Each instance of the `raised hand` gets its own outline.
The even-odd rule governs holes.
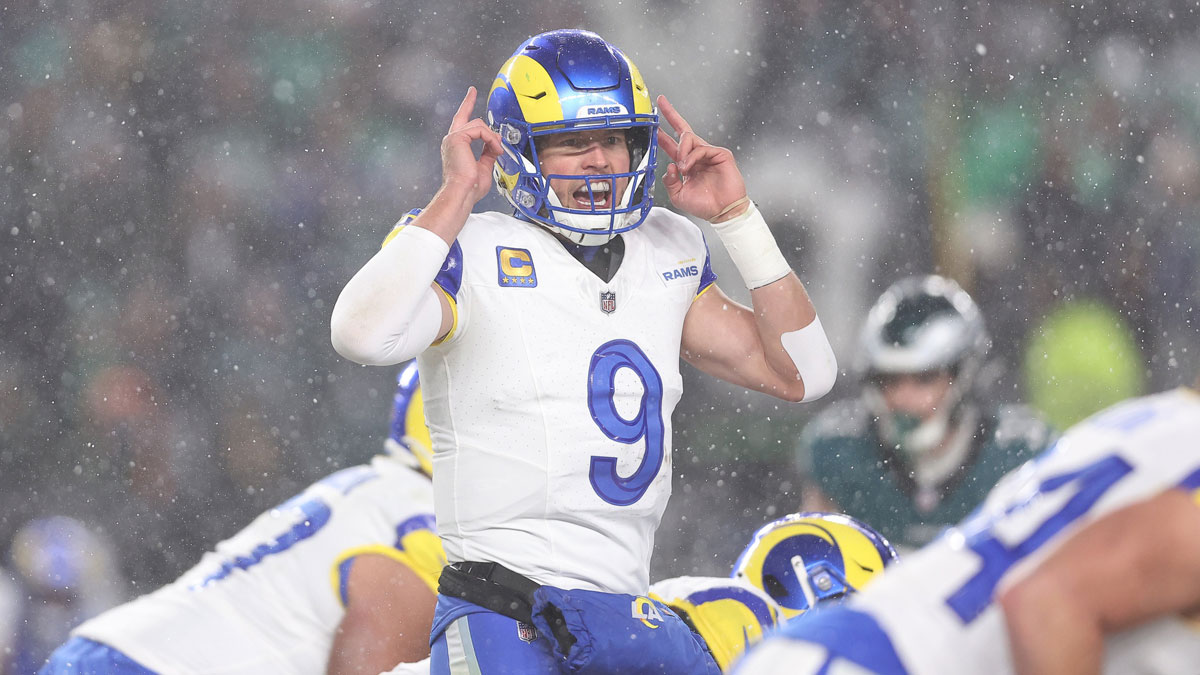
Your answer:
[[[442,140],[441,147],[444,186],[464,189],[473,204],[483,198],[491,188],[494,161],[503,153],[500,136],[490,129],[481,118],[470,118],[477,99],[477,90],[472,85],[453,117],[449,132]],[[477,158],[471,146],[473,141],[483,141],[482,153]]]
[[[672,161],[667,167],[664,183],[671,201],[677,208],[689,214],[711,221],[719,216],[721,221],[741,214],[747,206],[739,205],[725,213],[725,209],[746,195],[745,182],[730,150],[708,144],[694,133],[691,127],[665,97],[660,95],[657,100],[658,109],[678,135],[677,140],[660,127],[658,131],[658,143]]]

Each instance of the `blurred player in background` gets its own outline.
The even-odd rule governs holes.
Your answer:
[[[1194,386],[1120,403],[1071,428],[1052,449],[1003,479],[971,517],[898,565],[848,602],[793,623],[749,653],[738,672],[747,674],[853,672],[932,674],[968,672],[1077,673],[1193,673],[1200,662],[1200,536],[1200,379]]]
[[[965,517],[1002,475],[1048,446],[1054,432],[1025,406],[992,403],[980,396],[980,376],[991,341],[975,301],[953,281],[935,275],[902,279],[886,290],[871,309],[862,330],[857,368],[863,385],[860,396],[832,404],[807,425],[799,443],[798,458],[805,477],[803,504],[808,510],[841,511],[872,524],[896,545],[913,550]]]
[[[335,472],[278,507],[263,514],[232,538],[222,542],[176,582],[80,625],[41,671],[43,675],[86,675],[90,673],[369,673],[373,675],[404,661],[417,661],[429,655],[428,637],[434,609],[436,580],[445,560],[433,526],[429,442],[415,364],[410,364],[398,377],[391,430],[383,453],[369,463]]]
[[[642,75],[622,52],[591,32],[564,29],[535,36],[521,45],[497,75],[488,98],[486,120],[471,117],[477,94],[471,87],[442,142],[443,184],[426,209],[347,282],[332,313],[332,341],[339,353],[360,363],[386,365],[419,355],[433,440],[438,522],[451,565],[442,576],[433,663],[434,672],[489,672],[492,666],[530,672],[554,667],[545,640],[528,640],[529,594],[541,585],[614,594],[617,603],[647,593],[652,540],[670,491],[672,412],[681,395],[680,356],[710,375],[791,401],[812,400],[830,390],[837,367],[814,307],[752,202],[731,152],[703,142],[663,96],[657,104],[679,138],[661,129]],[[658,149],[672,160],[665,173],[666,192],[677,209],[712,222],[751,292],[754,310],[735,304],[716,287],[701,229],[679,214],[651,206]],[[471,212],[493,182],[514,207],[514,215]]]
[[[13,535],[10,552],[13,575],[6,586],[9,593],[16,593],[13,619],[4,623],[11,623],[14,630],[0,638],[11,642],[0,656],[0,664],[7,660],[12,673],[25,675],[36,671],[56,646],[63,643],[72,627],[127,599],[127,588],[118,566],[114,548],[108,538],[73,517],[50,516],[30,520]]]

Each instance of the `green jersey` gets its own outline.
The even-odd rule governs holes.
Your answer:
[[[835,402],[808,424],[801,437],[797,455],[801,471],[847,514],[860,519],[885,535],[895,546],[918,548],[968,515],[1003,475],[1045,449],[1055,437],[1052,429],[1025,406],[1004,405],[982,415],[963,462],[936,486],[920,488],[908,458],[894,448],[885,447],[877,433],[873,415],[860,399]]]

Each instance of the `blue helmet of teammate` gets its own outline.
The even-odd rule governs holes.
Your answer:
[[[119,585],[120,579],[116,569],[115,553],[107,540],[95,533],[80,521],[66,516],[50,516],[31,520],[20,528],[13,536],[10,553],[13,566],[19,577],[34,594],[42,597],[77,598],[98,592],[97,588],[106,585]]]
[[[842,514],[807,512],[785,516],[760,528],[736,562],[732,575],[762,589],[780,605],[785,615],[790,618],[826,602],[834,601],[859,590],[873,577],[898,559],[896,551],[882,535],[860,521]]]
[[[414,458],[420,469],[428,475],[432,476],[432,444],[430,431],[425,421],[423,402],[416,362],[412,361],[397,375],[397,387],[394,399],[393,411],[389,436],[385,442],[385,449],[393,456]]]
[[[603,244],[616,235],[638,227],[650,213],[656,161],[658,119],[643,79],[635,65],[621,51],[594,33],[581,30],[557,30],[537,35],[524,42],[501,68],[492,85],[487,104],[487,122],[500,136],[505,153],[496,160],[493,176],[499,190],[513,206],[519,216],[542,225],[573,242],[589,246]],[[536,139],[550,134],[622,128],[630,155],[629,172],[591,175],[542,175]],[[590,205],[587,209],[564,206],[551,188],[550,179],[583,181]],[[615,187],[622,178],[629,181],[623,195],[612,194],[605,205],[595,206],[595,194]]]

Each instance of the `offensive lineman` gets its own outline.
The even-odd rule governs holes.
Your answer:
[[[811,302],[751,201],[730,151],[703,142],[663,96],[657,103],[679,138],[661,130],[642,76],[625,55],[593,33],[567,29],[539,35],[523,43],[497,75],[487,102],[487,121],[470,118],[477,92],[470,87],[442,143],[443,184],[425,210],[349,280],[332,313],[332,342],[339,353],[359,363],[385,365],[418,355],[433,439],[436,513],[450,565],[442,574],[433,648],[433,672],[489,672],[492,665],[526,673],[553,667],[547,641],[531,638],[527,600],[538,585],[629,595],[646,593],[652,540],[670,490],[671,413],[681,394],[680,355],[703,372],[791,401],[813,400],[831,389],[837,365]],[[754,311],[732,302],[715,285],[704,239],[695,224],[651,203],[658,148],[672,159],[665,176],[666,191],[678,209],[713,223],[751,292]],[[470,213],[492,178],[516,214]],[[470,147],[474,140],[484,147],[478,158]]]
[[[400,662],[417,661],[429,655],[428,636],[434,610],[436,580],[445,560],[434,530],[428,444],[415,363],[399,374],[391,431],[383,453],[371,461],[330,475],[278,507],[262,514],[234,537],[222,542],[176,582],[81,624],[41,670],[41,675],[100,675],[312,673],[378,673]]]
[[[1200,379],[1192,387],[1127,401],[1097,414],[1069,430],[1053,448],[1003,479],[971,517],[919,552],[909,556],[848,603],[795,621],[751,651],[737,672],[746,674],[852,672],[932,674],[959,672],[1021,673],[1190,673],[1200,661],[1200,632],[1195,621],[1200,605],[1200,491]]]

